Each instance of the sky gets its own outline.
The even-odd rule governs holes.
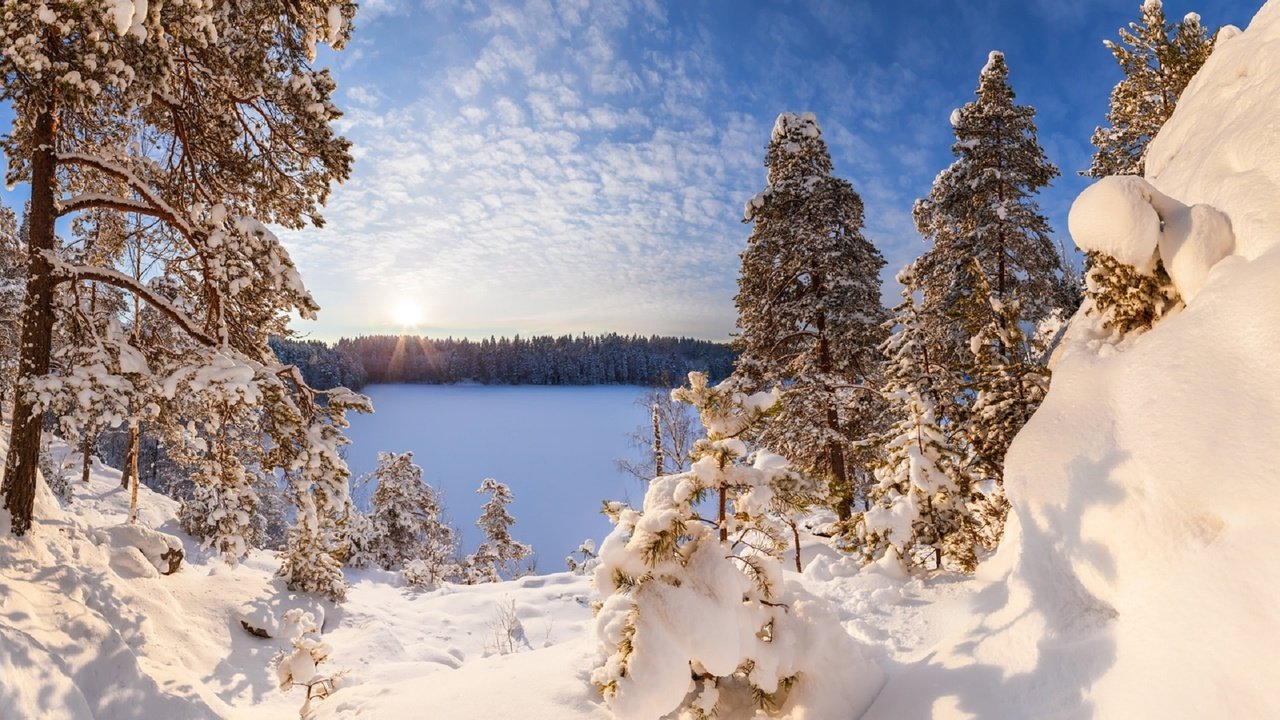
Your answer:
[[[836,174],[851,181],[866,203],[866,236],[885,254],[885,304],[895,302],[894,274],[927,248],[911,223],[910,208],[952,159],[949,112],[970,99],[990,50],[1004,51],[1018,101],[1036,107],[1041,143],[1063,174],[1039,199],[1062,244],[1071,246],[1065,228],[1069,204],[1088,182],[1076,173],[1089,165],[1091,132],[1103,119],[1119,70],[1102,42],[1138,16],[1139,0],[828,0],[760,2],[749,0],[524,0],[489,2],[436,0],[366,0],[357,15],[354,38],[342,52],[321,55],[338,80],[339,130],[354,142],[354,175],[332,192],[324,228],[280,233],[322,309],[317,322],[294,322],[296,330],[316,339],[382,333],[466,336],[604,333],[681,335],[723,341],[733,334],[739,257],[751,228],[741,222],[743,203],[764,188],[763,152],[778,113],[814,111],[832,153]],[[1247,25],[1260,0],[1166,1],[1170,19],[1197,9],[1208,26]]]

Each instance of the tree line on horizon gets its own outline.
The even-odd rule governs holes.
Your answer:
[[[613,334],[516,337],[491,337],[479,340],[398,335],[377,335],[343,338],[334,343],[278,337],[271,338],[271,347],[282,363],[298,366],[308,383],[317,388],[344,386],[357,390],[368,384],[391,383],[450,384],[471,382],[489,385],[676,385],[692,371],[704,372],[718,381],[732,372],[736,354],[730,345],[684,337],[624,335]]]

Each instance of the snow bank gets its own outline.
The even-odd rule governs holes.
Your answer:
[[[1280,676],[1280,607],[1273,601],[1280,590],[1276,445],[1280,400],[1280,290],[1280,132],[1280,0],[1271,0],[1244,33],[1223,41],[1193,82],[1149,153],[1147,178],[1105,180],[1084,193],[1072,214],[1071,230],[1082,247],[1108,252],[1139,266],[1158,252],[1188,303],[1184,311],[1118,347],[1089,316],[1075,317],[1056,359],[1052,387],[1042,406],[1013,444],[1006,459],[1006,489],[1014,513],[999,554],[983,572],[1003,578],[975,596],[971,604],[979,619],[956,631],[934,651],[896,676],[867,717],[1278,717],[1280,697],[1265,679]],[[935,688],[927,699],[914,688]]]

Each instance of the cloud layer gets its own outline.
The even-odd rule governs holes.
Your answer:
[[[842,176],[849,178],[867,203],[868,234],[889,259],[886,277],[923,250],[911,224],[909,207],[950,160],[947,115],[971,97],[978,70],[993,46],[1007,50],[1020,100],[1042,106],[1042,140],[1066,174],[1088,163],[1088,134],[1103,112],[1116,72],[1100,42],[1133,14],[1087,2],[1067,12],[1053,3],[910,3],[911,9],[829,0],[781,5],[722,3],[712,7],[650,1],[531,0],[508,3],[365,2],[353,46],[333,59],[346,114],[341,130],[356,143],[355,177],[334,192],[325,229],[284,236],[323,309],[320,322],[299,327],[322,337],[394,330],[390,313],[404,302],[420,304],[426,321],[420,332],[461,335],[603,332],[682,334],[722,340],[733,331],[738,254],[750,229],[739,222],[741,204],[763,186],[762,149],[777,112],[815,110]],[[1070,177],[1041,199],[1052,218],[1061,218],[1081,182]],[[1082,72],[1061,68],[1064,57],[1078,57]]]

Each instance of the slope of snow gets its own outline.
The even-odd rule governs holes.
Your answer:
[[[479,586],[447,586],[427,593],[404,587],[397,572],[351,572],[348,599],[341,607],[289,592],[273,577],[278,564],[270,554],[255,551],[236,568],[203,551],[176,526],[176,502],[141,487],[139,523],[182,540],[188,559],[174,575],[160,575],[136,549],[111,543],[127,536],[128,493],[119,488],[120,472],[95,463],[88,485],[73,481],[75,501],[64,510],[41,484],[34,533],[19,540],[0,527],[0,717],[65,718],[275,718],[296,716],[305,701],[305,689],[278,689],[271,659],[288,643],[249,635],[240,621],[274,633],[289,608],[304,608],[321,619],[323,641],[331,651],[317,674],[333,679],[336,689],[328,698],[311,700],[307,717],[320,719],[441,717],[455,719],[604,720],[611,717],[590,682],[590,673],[599,660],[589,603],[596,596],[587,577],[562,572]],[[967,598],[987,584],[950,576],[909,582],[881,571],[866,572],[811,536],[802,551],[806,573],[787,574],[827,601],[850,634],[870,649],[876,662],[891,671],[913,661],[932,641],[967,618]],[[54,454],[76,464],[80,456],[58,444]]]

